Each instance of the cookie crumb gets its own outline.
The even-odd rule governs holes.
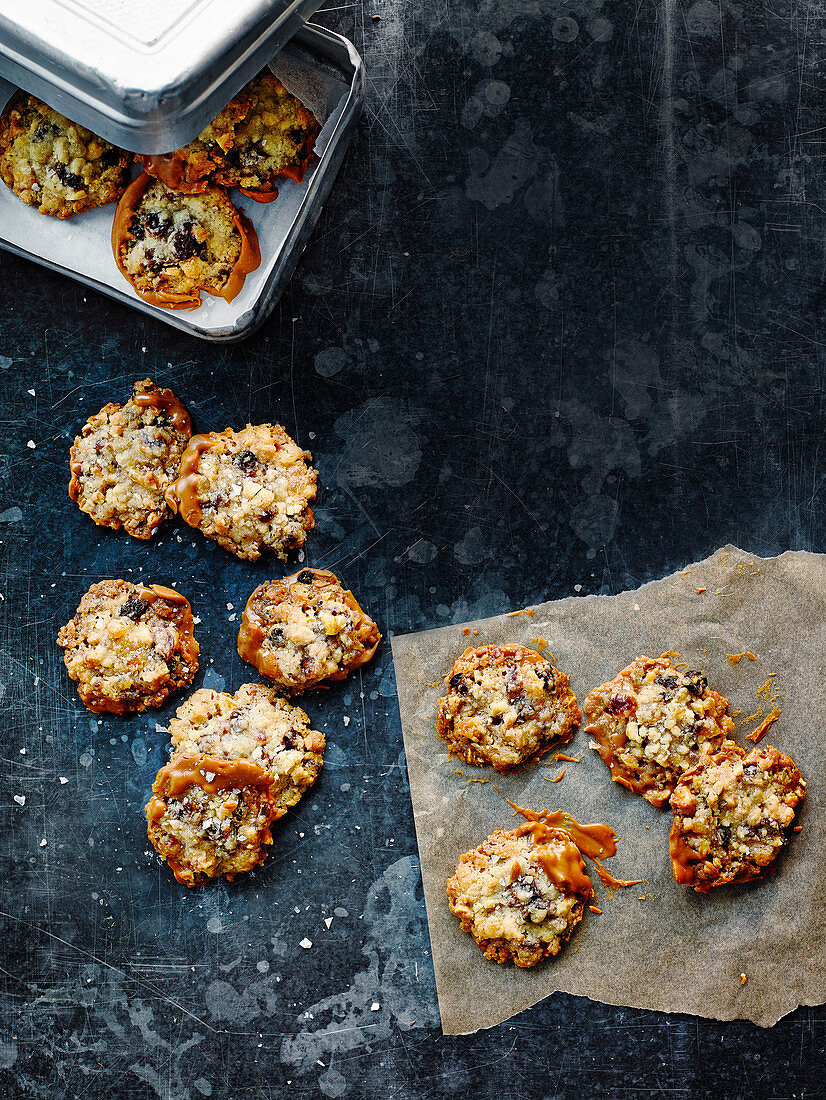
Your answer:
[[[740,976],[740,984],[741,986],[745,985],[748,979],[747,980],[747,976],[745,973],[741,973]]]

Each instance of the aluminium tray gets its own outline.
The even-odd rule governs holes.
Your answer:
[[[149,304],[137,296],[116,265],[111,251],[110,236],[115,207],[114,203],[64,220],[45,216],[20,201],[5,185],[0,184],[0,247],[69,276],[113,298],[153,316],[178,329],[205,340],[233,342],[250,334],[267,318],[290,277],[314,227],[342,161],[360,111],[364,94],[364,68],[360,55],[352,43],[341,35],[308,23],[298,31],[281,57],[293,54],[316,70],[322,80],[341,82],[343,94],[338,109],[329,121],[329,139],[317,163],[308,170],[301,185],[289,180],[279,181],[279,198],[271,204],[259,204],[231,190],[231,200],[251,218],[258,234],[262,257],[260,267],[248,276],[241,292],[231,304],[204,294],[202,306],[191,312],[165,310]],[[4,104],[15,88],[0,80],[0,103]]]

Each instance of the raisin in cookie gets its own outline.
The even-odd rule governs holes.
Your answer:
[[[157,387],[149,378],[134,383],[132,398],[123,405],[110,403],[87,421],[70,450],[71,479],[68,494],[97,525],[124,530],[135,538],[150,539],[169,512],[163,494],[177,473],[181,458],[191,434],[191,421],[187,411],[171,390]]]
[[[302,547],[314,523],[310,502],[316,497],[317,472],[308,464],[312,456],[296,444],[278,424],[249,425],[239,433],[228,428],[224,432],[193,436],[183,456],[178,479],[168,487],[166,501],[189,524],[240,558],[256,560],[266,547],[285,561],[288,551]]]
[[[447,694],[437,702],[437,732],[448,744],[452,753],[472,765],[492,765],[496,771],[505,772],[546,751],[553,742],[565,742],[572,738],[581,718],[574,694],[569,689],[569,678],[542,655],[519,644],[512,643],[467,649],[445,679]]]
[[[534,822],[510,831],[496,831],[478,848],[462,855],[454,876],[446,883],[450,911],[459,918],[463,930],[469,933],[488,959],[501,963],[512,961],[519,967],[531,967],[558,952],[582,917],[586,900],[592,896],[592,887],[579,850],[565,832]]]
[[[674,878],[678,884],[693,885],[696,891],[705,892],[716,886],[745,882],[764,876],[788,839],[796,808],[805,798],[806,784],[793,760],[772,746],[757,746],[748,753],[733,742],[725,741],[717,753],[702,754],[698,764],[682,775],[671,797],[674,820],[669,840]]]
[[[238,187],[253,198],[264,201],[277,195],[276,182],[279,177],[289,177],[300,181],[312,156],[312,145],[318,132],[318,123],[312,113],[270,72],[265,72],[254,79],[249,86],[252,97],[252,103],[245,117],[235,128],[234,138],[215,174],[215,181],[221,186]]]
[[[172,309],[194,309],[201,305],[201,291],[230,301],[238,295],[248,274],[260,265],[260,252],[252,224],[233,205],[224,191],[213,187],[192,195],[174,192],[144,173],[129,186],[118,205],[112,231],[112,246],[116,262],[139,296],[151,304]]]
[[[193,635],[193,618],[189,603],[180,593],[159,585],[144,586],[118,579],[94,583],[82,598],[74,618],[60,630],[56,643],[64,649],[64,660],[71,679],[77,681],[80,698],[89,711],[120,714],[161,705],[171,692],[190,684],[198,667],[199,646]]]
[[[291,705],[279,697],[275,689],[257,684],[245,684],[233,695],[206,689],[198,690],[178,708],[176,718],[170,722],[170,736],[175,752],[206,753],[211,757],[229,760],[249,760],[273,776],[271,791],[277,818],[298,802],[305,790],[314,783],[321,765],[325,741],[323,734],[310,728],[308,716],[301,708]]]
[[[681,774],[696,764],[701,751],[715,751],[735,726],[728,714],[728,700],[708,689],[707,676],[696,670],[678,670],[666,656],[658,658],[640,657],[610,681],[591,692],[583,708],[589,723],[586,729],[594,738],[594,746],[611,771],[614,781],[641,795],[654,806],[662,806],[668,801]]]
[[[153,794],[145,809],[148,820],[148,837],[153,846],[169,865],[178,881],[190,887],[224,874],[229,880],[263,862],[272,839],[270,825],[278,814],[272,793],[273,775],[250,760],[217,758],[201,753],[177,753],[166,766],[160,769],[153,785]]]
[[[369,661],[378,646],[381,636],[375,623],[362,609],[351,592],[343,588],[332,572],[305,568],[293,576],[260,585],[251,595],[244,610],[238,638],[238,654],[284,690],[300,692],[325,681],[343,679],[350,672]]]
[[[64,218],[118,200],[125,190],[131,156],[83,127],[72,122],[33,96],[21,92],[13,96],[0,117],[0,177],[23,202],[38,209],[40,213]]]
[[[234,145],[236,127],[246,116],[254,99],[248,85],[227,104],[193,141],[171,153],[152,155],[146,155],[141,158],[144,171],[173,190],[188,193],[199,193],[205,190],[218,168],[224,165],[227,151]]]

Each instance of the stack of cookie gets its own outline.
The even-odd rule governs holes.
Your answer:
[[[314,159],[313,146],[320,127],[314,115],[267,69],[252,80],[191,143],[173,152],[149,156],[135,155],[116,147],[22,91],[11,97],[0,117],[0,177],[22,200],[44,214],[66,218],[118,200],[112,231],[112,248],[118,267],[142,299],[167,309],[195,309],[201,304],[201,291],[232,301],[239,293],[247,275],[261,264],[258,240],[252,223],[230,200],[226,188],[235,188],[260,203],[277,199],[279,179],[301,180]],[[130,184],[129,173],[134,160],[140,163],[142,174]]]
[[[278,693],[296,694],[344,677],[370,660],[382,638],[374,622],[332,572],[305,568],[293,576],[260,584],[249,598],[238,634],[238,653],[274,685],[244,684],[234,696],[201,688],[182,704],[170,726],[172,759],[159,771],[147,809],[150,840],[180,881],[190,886],[221,875],[231,878],[263,861],[272,838],[270,826],[301,798],[321,769],[325,738],[310,726],[307,714]],[[126,404],[110,404],[90,418],[72,446],[70,496],[98,525],[124,530],[134,538],[149,539],[172,510],[239,558],[256,560],[266,548],[285,561],[288,552],[302,546],[314,523],[309,504],[315,497],[317,476],[306,453],[277,424],[192,436],[189,414],[176,396],[147,379],[137,382]],[[172,692],[191,684],[198,667],[199,648],[189,601],[174,589],[113,579],[94,583],[58,637],[70,677],[77,682],[80,698],[91,711],[123,714],[161,705]]]

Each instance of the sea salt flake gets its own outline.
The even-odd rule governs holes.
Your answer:
[[[30,449],[35,449],[36,445],[34,441],[33,440],[29,440],[28,442],[27,440],[27,447]]]
[[[329,918],[324,918],[324,922],[328,930],[331,926],[333,919],[332,917],[327,917]]]
[[[371,1005],[371,1011],[375,1012],[380,1010],[380,1004],[377,1002],[373,1002]]]
[[[349,726],[351,720],[349,716],[344,716],[343,719],[343,723],[345,727]]]
[[[26,796],[20,795],[14,795],[13,798],[14,802],[21,806],[21,807],[25,805],[26,800]]]
[[[305,949],[309,949],[313,946],[312,941],[305,937],[305,938],[301,940],[299,946]]]

